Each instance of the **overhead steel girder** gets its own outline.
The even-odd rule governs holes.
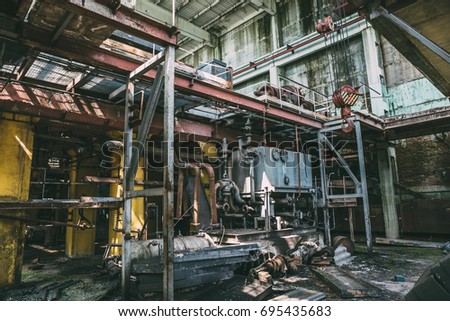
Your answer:
[[[375,9],[377,10],[372,11],[370,15],[370,19],[374,19],[378,17],[378,16],[382,16],[414,38],[448,63],[450,63],[450,54],[443,49],[439,46],[420,33],[411,26],[396,16],[390,13],[384,8],[380,6]]]
[[[187,20],[180,17],[176,15],[176,25],[181,34],[195,40],[203,43],[211,47],[216,47],[218,43],[218,39],[216,35],[212,34]],[[157,21],[163,24],[168,25],[172,25],[172,13],[162,7],[148,1],[138,0],[136,4],[136,11]]]
[[[92,0],[45,0],[45,2],[82,16],[85,16],[97,21],[104,23],[135,36],[152,42],[156,44],[164,46],[177,44],[176,30],[168,26],[164,25],[141,14],[125,6],[120,6],[115,12],[105,4]]]
[[[302,124],[319,129],[323,127],[322,122],[317,119],[306,117],[298,113],[272,107],[270,107],[265,103],[254,98],[216,86],[185,76],[177,74],[175,77],[175,89],[181,92],[186,93],[216,101],[248,111],[263,114],[267,117],[285,121],[285,122],[295,124]],[[65,41],[60,41],[55,44],[48,44],[49,32],[39,29],[25,26],[21,41],[26,45],[39,48],[44,51],[87,64],[126,74],[134,70],[140,66],[141,62],[136,61],[99,48],[84,47],[72,40],[65,38]],[[145,80],[152,81],[156,78],[156,70],[150,70],[141,77]]]
[[[435,43],[425,36],[434,35],[428,31],[423,35],[410,24],[414,24],[414,20],[410,20],[404,21],[397,16],[403,12],[411,10],[410,17],[421,16],[425,15],[424,9],[428,6],[426,1],[408,0],[385,1],[384,6],[380,6],[380,1],[370,0],[349,0],[350,3],[361,9],[360,13],[369,21],[376,31],[384,37],[408,60],[446,96],[450,96],[450,88],[448,80],[448,75],[445,68],[448,64],[450,57],[445,47],[440,46],[441,41]],[[415,26],[423,29],[426,25],[427,30],[438,30],[434,33],[440,35],[440,24],[437,23],[439,17],[445,23],[447,5],[448,1],[443,0],[430,2],[430,8],[435,11],[435,16],[429,17],[428,22]],[[443,4],[444,10],[438,10],[437,8],[438,3]],[[431,36],[435,39],[445,39],[445,36],[438,38]],[[413,6],[421,2],[420,6],[415,7]],[[409,5],[415,8],[408,9]]]

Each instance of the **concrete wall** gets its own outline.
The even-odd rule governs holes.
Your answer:
[[[311,0],[295,1],[290,1],[286,0],[281,2],[278,7],[278,21],[280,28],[281,44],[284,45],[293,41],[314,31],[315,17],[312,16],[316,1]]]
[[[430,198],[437,198],[450,199],[450,133],[446,133],[435,136],[429,136],[400,140],[396,146],[396,150],[398,167],[399,183],[415,191],[423,194],[423,197]]]
[[[364,51],[361,37],[357,36],[345,41],[345,44],[333,46],[309,56],[283,67],[283,72],[285,76],[309,87],[328,96],[332,95],[333,91],[343,84],[350,84],[354,86],[360,85],[360,81],[367,83],[366,76],[366,68],[364,56]],[[344,53],[343,45],[345,46],[346,53]]]
[[[385,77],[387,92],[387,100],[389,107],[389,115],[392,116],[416,112],[433,108],[449,106],[450,104],[447,98],[406,59],[385,39],[381,36],[381,41],[384,61]]]
[[[250,80],[246,82],[241,83],[237,86],[235,86],[234,90],[240,93],[250,96],[254,96],[254,92],[257,88],[261,87],[264,83],[269,82],[269,75],[267,72],[266,74],[253,78]]]
[[[224,34],[219,37],[219,45],[217,49],[204,47],[193,54],[183,59],[185,63],[196,66],[201,62],[210,60],[214,58],[222,60],[232,67],[240,66],[271,52],[275,49],[314,32],[315,32],[315,24],[318,19],[323,17],[323,13],[330,13],[329,8],[329,2],[322,0],[283,0],[277,3],[277,14],[273,20],[270,14],[263,12],[240,26]],[[274,32],[279,34],[274,36]]]
[[[261,14],[231,31],[221,36],[219,40],[219,45],[217,49],[204,47],[193,54],[185,58],[182,62],[195,66],[199,65],[202,62],[206,62],[214,58],[224,61],[230,66],[233,67],[248,63],[271,51],[273,47],[271,25],[271,16],[265,12]]]
[[[264,14],[264,13],[233,30],[221,37],[221,60],[225,61],[228,65],[233,67],[248,63],[271,51],[273,47],[271,33],[271,18],[269,14]]]
[[[437,137],[433,135],[401,140],[397,142],[396,148],[399,180],[400,184],[409,188],[413,191],[420,193],[423,198],[435,200],[439,199],[450,200],[450,144],[449,133],[445,133],[443,137],[441,133]],[[429,109],[450,105],[450,101],[385,39],[381,37],[382,50],[383,54],[386,86],[386,100],[389,106],[389,115],[393,116],[418,112]],[[400,201],[416,200],[418,196],[403,190],[399,196]]]

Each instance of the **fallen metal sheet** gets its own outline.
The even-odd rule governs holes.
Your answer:
[[[339,267],[350,262],[352,257],[350,253],[349,253],[344,245],[340,244],[335,250],[335,254],[333,258],[333,260],[336,266],[340,266]]]
[[[242,263],[251,261],[257,258],[257,255],[252,255],[259,252],[259,246],[256,244],[247,244],[243,245],[229,246],[207,248],[195,251],[184,251],[175,253],[174,260],[174,287],[177,289],[197,286],[203,284],[230,279],[234,274],[233,270]],[[136,284],[139,292],[149,292],[162,291],[162,257],[159,256],[146,259],[137,260],[132,266],[132,273],[136,278]]]
[[[190,273],[185,272],[181,273],[174,267],[174,289],[179,289],[199,286],[199,285],[211,283],[232,278],[234,274],[230,268],[226,267],[218,267],[214,268],[196,269],[194,273],[191,269]],[[162,273],[154,274],[142,274],[136,275],[136,285],[138,293],[163,292],[162,280]]]
[[[249,284],[248,282],[248,278],[242,275],[236,274],[235,276],[227,280],[222,281],[215,284],[206,285],[191,291],[181,291],[176,294],[176,300],[183,301],[258,301],[263,300],[273,293],[272,285],[262,283],[256,280]]]
[[[323,300],[326,296],[324,293],[311,290],[304,288],[301,288],[294,290],[273,298],[268,301],[314,301]]]
[[[311,269],[322,281],[334,291],[343,298],[352,298],[375,297],[381,297],[381,290],[373,285],[357,277],[349,272],[334,266],[329,267],[315,268]]]

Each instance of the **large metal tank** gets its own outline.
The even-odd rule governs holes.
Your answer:
[[[153,239],[151,240],[140,241],[136,240],[131,242],[131,261],[134,262],[141,260],[149,259],[154,258],[161,257],[163,253],[163,239]],[[212,239],[208,234],[203,234],[196,236],[179,236],[174,238],[174,251],[175,253],[187,251],[198,251],[203,250],[209,248],[215,247],[214,241]]]
[[[232,178],[239,188],[242,193],[251,193],[251,168],[253,165],[254,186],[256,192],[264,191],[266,186],[270,192],[275,192],[294,193],[298,191],[299,183],[299,177],[298,172],[300,169],[300,186],[302,190],[310,190],[313,186],[312,169],[310,165],[310,155],[271,147],[258,147],[247,150],[247,155],[243,152],[239,150],[234,150],[232,154]]]

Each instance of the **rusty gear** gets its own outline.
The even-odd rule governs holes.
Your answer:
[[[335,28],[333,20],[331,16],[327,15],[325,15],[325,17],[324,21],[321,19],[320,18],[315,26],[317,32],[322,34],[323,33],[331,32],[335,30]]]
[[[333,93],[332,100],[336,108],[341,108],[341,117],[343,120],[341,126],[343,133],[349,133],[353,130],[354,126],[353,121],[349,118],[351,115],[351,107],[355,105],[358,99],[362,94],[359,93],[357,89],[349,85],[344,85],[338,89]]]

